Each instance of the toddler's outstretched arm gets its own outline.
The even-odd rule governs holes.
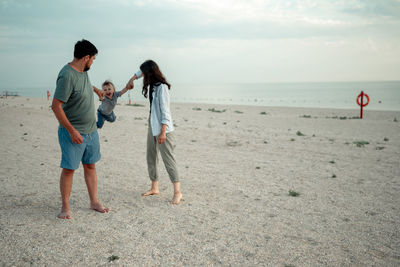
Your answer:
[[[127,92],[129,90],[133,89],[133,86],[132,88],[126,87],[124,89],[120,91],[119,96],[121,96]]]

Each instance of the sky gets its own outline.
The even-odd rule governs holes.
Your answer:
[[[86,39],[95,44],[99,52],[89,72],[92,84],[99,86],[107,78],[120,85],[124,85],[146,59],[152,59],[156,61],[167,78],[171,83],[189,83],[200,84],[229,83],[367,81],[400,80],[400,0],[235,0],[75,0],[62,1],[50,0],[0,0],[0,87],[7,88],[47,86],[54,87],[59,70],[73,59],[73,47],[77,40]]]

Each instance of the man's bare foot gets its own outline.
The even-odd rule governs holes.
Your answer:
[[[103,213],[108,213],[110,209],[104,206],[99,203],[95,204],[91,204],[91,209],[98,212]]]
[[[173,194],[175,195],[174,196],[171,202],[171,204],[176,205],[178,205],[180,202],[183,196],[181,193],[182,192],[177,192]]]
[[[156,190],[151,189],[151,190],[142,194],[143,197],[146,197],[152,195],[157,195],[160,193],[158,192],[160,191]]]
[[[61,219],[72,219],[70,212],[71,211],[63,211],[63,209],[57,217]]]

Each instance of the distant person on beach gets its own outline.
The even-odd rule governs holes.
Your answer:
[[[60,187],[62,202],[61,213],[57,216],[62,219],[71,219],[71,214],[69,204],[69,200],[72,187],[74,171],[79,167],[81,161],[83,165],[85,179],[90,199],[90,208],[96,211],[103,213],[108,212],[108,208],[99,203],[97,192],[97,176],[95,163],[100,160],[100,145],[97,131],[93,90],[98,95],[101,100],[104,96],[104,92],[91,85],[87,72],[95,59],[98,52],[97,48],[90,42],[86,40],[82,40],[75,43],[74,54],[74,59],[63,67],[58,75],[52,106],[52,110],[60,124],[58,130],[58,138],[62,153],[62,157],[60,166],[62,169],[60,180]]]
[[[97,128],[100,128],[99,129],[103,127],[105,121],[113,122],[116,120],[116,116],[113,110],[114,110],[118,97],[120,97],[128,91],[129,90],[126,86],[123,90],[116,92],[114,84],[111,81],[107,80],[102,84],[102,89],[104,93],[105,96],[102,101],[97,111]]]
[[[159,194],[158,180],[159,176],[157,168],[158,156],[159,151],[162,158],[170,179],[173,184],[174,190],[174,195],[171,202],[173,204],[179,204],[182,198],[182,194],[180,190],[180,184],[176,161],[174,155],[175,141],[174,128],[170,108],[170,101],[169,90],[171,86],[166,79],[155,62],[151,60],[147,60],[140,66],[140,70],[129,80],[126,87],[132,89],[134,85],[134,80],[143,76],[143,82],[142,93],[146,99],[149,91],[150,110],[147,140],[147,151],[146,156],[149,176],[152,183],[150,190],[142,194],[143,197]]]

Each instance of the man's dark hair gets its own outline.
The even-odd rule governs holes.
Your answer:
[[[98,52],[97,48],[90,42],[88,40],[82,39],[83,40],[79,41],[75,44],[74,53],[74,57],[78,59],[80,59],[87,55],[88,55],[91,57],[97,54]]]

